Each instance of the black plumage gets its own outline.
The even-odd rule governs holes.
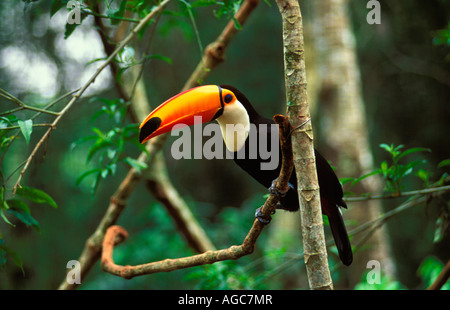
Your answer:
[[[343,200],[343,192],[342,187],[335,173],[325,158],[315,149],[316,165],[321,199],[322,213],[328,217],[331,229],[339,254],[341,261],[346,265],[350,265],[353,259],[350,241],[346,230],[341,212],[339,208],[347,208],[346,204]],[[278,167],[273,170],[261,170],[261,162],[268,161],[261,158],[260,152],[256,152],[257,156],[255,159],[249,159],[249,153],[250,147],[248,138],[244,147],[238,152],[247,152],[244,154],[236,154],[233,156],[234,160],[240,167],[261,184],[267,188],[271,186],[273,181],[279,176],[281,165],[281,157],[279,163]],[[222,88],[230,90],[234,93],[237,99],[245,108],[249,116],[250,123],[257,126],[250,126],[250,130],[259,130],[261,124],[266,125],[270,132],[267,136],[267,145],[270,145],[270,135],[274,134],[278,135],[278,132],[272,132],[270,125],[275,124],[273,120],[262,117],[254,108],[244,94],[234,87],[227,85],[221,85]],[[290,211],[297,211],[299,208],[299,203],[297,189],[297,181],[295,167],[289,182],[292,186],[285,196],[281,197],[278,209]],[[281,156],[281,149],[278,143],[278,151]],[[251,131],[248,136],[255,135]]]

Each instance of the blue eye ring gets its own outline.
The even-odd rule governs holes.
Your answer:
[[[226,96],[225,94],[224,101],[225,103],[229,103],[233,100],[233,96],[231,94],[227,94]]]

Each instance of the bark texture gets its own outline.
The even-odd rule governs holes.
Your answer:
[[[323,226],[319,189],[315,161],[312,126],[310,120],[310,112],[307,91],[302,18],[298,1],[292,0],[277,0],[277,4],[282,17],[285,73],[287,111],[291,124],[294,129],[292,135],[292,142],[293,158],[298,184],[303,243],[303,250],[310,289],[332,289],[333,286],[329,269]]]

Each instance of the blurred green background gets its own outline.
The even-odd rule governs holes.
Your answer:
[[[381,1],[382,20],[380,25],[368,25],[366,2],[353,0],[348,3],[357,49],[367,121],[367,129],[376,164],[386,159],[386,154],[377,146],[382,143],[429,148],[433,151],[423,155],[427,168],[438,178],[444,170],[436,171],[439,162],[450,157],[450,92],[450,55],[449,42],[437,42],[438,30],[447,29],[450,21],[450,2],[442,0],[420,1]],[[44,153],[42,148],[33,161],[22,183],[45,191],[58,203],[58,210],[44,205],[32,205],[32,215],[40,224],[40,233],[16,220],[14,228],[0,220],[0,229],[5,243],[19,255],[23,263],[23,273],[10,258],[0,273],[0,289],[56,289],[65,277],[67,261],[77,258],[108,206],[110,197],[129,169],[127,165],[119,165],[114,176],[101,181],[95,195],[91,194],[92,175],[76,186],[76,181],[82,174],[95,166],[95,159],[87,163],[88,143],[82,143],[73,148],[72,142],[92,134],[92,126],[107,131],[112,122],[106,117],[91,118],[103,106],[99,100],[89,100],[95,96],[113,99],[117,98],[110,70],[105,70],[88,92],[65,116],[51,136]],[[65,8],[50,18],[50,1],[25,2],[1,1],[0,6],[0,86],[26,103],[47,102],[83,84],[100,62],[86,63],[103,56],[104,52],[90,16],[64,41]],[[228,160],[175,160],[170,157],[170,139],[164,147],[170,178],[218,248],[241,243],[253,220],[254,209],[263,203],[266,191]],[[296,254],[298,236],[280,236],[281,244],[270,245],[270,236],[277,231],[269,226],[263,233],[254,254],[236,261],[126,280],[103,273],[98,262],[81,285],[82,289],[180,289],[203,288],[265,288],[274,289],[307,287],[307,282],[300,284],[295,275],[302,272],[302,259],[290,261]],[[231,43],[226,53],[226,61],[214,70],[206,84],[231,84],[242,90],[264,116],[285,112],[281,19],[275,2],[260,3],[248,21]],[[135,264],[192,254],[165,211],[140,183],[133,193],[119,222],[130,234],[129,239],[115,250],[115,260],[124,264]],[[152,53],[169,57],[172,64],[156,59],[149,61],[144,72],[147,93],[153,108],[179,91],[203,55],[188,16],[162,15],[151,48]],[[399,283],[396,288],[423,288],[425,279],[417,272],[425,258],[432,256],[445,263],[450,257],[449,236],[437,244],[433,244],[436,216],[436,209],[417,207],[388,222],[388,236],[397,272],[394,282]],[[7,189],[11,189],[18,175],[18,170],[6,180],[26,158],[45,130],[35,127],[28,146],[23,140],[12,144],[2,162],[2,173]],[[218,6],[197,7],[194,15],[202,48],[215,39],[229,20],[225,17],[217,18],[214,13]],[[300,1],[306,29],[305,36],[308,45],[308,26],[311,22],[311,8],[307,1]],[[419,178],[410,177],[407,181],[407,190],[421,188]],[[127,155],[134,158],[141,152],[131,144],[127,148]],[[344,270],[339,269],[332,275],[337,284]],[[2,112],[12,105],[0,97]],[[180,10],[181,3],[171,3],[168,8],[174,11]],[[387,210],[399,204],[387,200],[383,205]],[[330,261],[334,264],[338,261],[333,256]]]

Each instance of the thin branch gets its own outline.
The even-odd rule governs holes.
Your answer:
[[[21,110],[25,109],[37,112],[44,113],[55,116],[59,116],[59,112],[50,111],[48,110],[42,109],[35,107],[27,105],[23,105],[25,106],[22,106]]]
[[[138,276],[162,272],[167,272],[201,265],[210,264],[221,261],[235,259],[251,254],[254,250],[256,242],[265,225],[255,218],[253,225],[241,245],[235,246],[235,245],[225,249],[214,251],[208,251],[204,253],[196,255],[174,259],[167,259],[160,261],[134,266],[125,266],[117,265],[112,258],[115,241],[117,237],[126,238],[127,232],[119,226],[112,226],[108,228],[103,242],[102,263],[103,270],[112,274],[128,279]],[[290,133],[289,122],[286,116],[277,115],[274,120],[280,125],[280,142],[282,146],[282,164],[280,174],[276,182],[276,189],[281,192],[288,187],[288,182],[293,169],[291,144],[290,139],[286,139]],[[280,196],[274,193],[271,193],[261,209],[263,215],[268,217],[274,212]]]
[[[418,205],[427,201],[428,197],[423,196],[421,197],[417,197],[407,201],[403,203],[399,206],[396,208],[385,213],[379,217],[371,221],[369,221],[365,223],[350,231],[349,230],[349,235],[355,235],[373,227],[377,225],[378,223],[387,221],[388,220],[394,216],[414,206]]]
[[[450,74],[444,69],[439,66],[435,65],[431,63],[428,63],[421,59],[405,54],[404,54],[394,47],[391,46],[390,50],[384,52],[384,55],[389,59],[391,63],[403,72],[406,72],[424,76],[435,80],[440,83],[449,87],[450,85]]]
[[[79,89],[68,92],[68,93],[65,94],[44,106],[44,109],[48,109],[55,105],[57,103],[71,95],[79,90]],[[7,145],[0,159],[0,166],[3,161],[6,153],[9,148],[12,144],[12,143],[17,137],[20,133],[19,129],[14,136],[14,137]],[[29,119],[33,120],[38,117],[41,113],[42,112],[37,112],[37,113]],[[9,179],[22,165],[23,164],[19,165],[17,169],[14,170],[7,179]],[[22,163],[25,164],[25,163],[26,162]]]
[[[424,189],[404,192],[395,193],[391,194],[379,195],[370,196],[352,197],[348,197],[344,198],[345,201],[350,202],[355,202],[371,200],[376,199],[387,199],[404,197],[418,195],[424,195],[429,194],[435,192],[446,191],[450,191],[450,185],[446,186],[443,186]]]
[[[444,192],[440,191],[440,192],[429,193],[427,197],[419,195],[401,204],[395,208],[385,213],[377,218],[362,224],[349,232],[349,236],[355,236],[360,234],[364,232],[367,232],[365,237],[363,238],[364,242],[360,242],[354,246],[356,252],[364,244],[375,231],[380,228],[389,220],[394,217],[410,209],[415,206],[428,202],[430,198],[440,197]],[[298,254],[296,253],[292,253],[290,258],[288,259],[274,271],[268,276],[270,276],[287,268],[291,266],[293,262],[299,260],[303,255],[303,253]],[[327,247],[334,245],[334,241],[335,240],[331,239],[326,242]],[[339,267],[343,265],[339,265]]]
[[[364,231],[369,230],[367,234],[369,235],[373,233],[374,230],[378,229],[391,218],[415,206],[429,201],[434,198],[439,197],[445,193],[449,189],[445,190],[435,191],[430,191],[426,194],[421,193],[414,196],[394,209],[387,212],[375,219],[367,222],[348,232],[350,236],[358,234]],[[363,242],[355,246],[355,248],[362,246]]]
[[[104,50],[106,55],[110,55],[114,52],[115,48],[115,44],[112,42],[118,42],[122,41],[125,36],[125,32],[122,32],[121,29],[125,28],[129,23],[122,23],[116,28],[117,32],[124,33],[123,37],[117,38],[113,40],[110,39],[107,34],[107,29],[104,24],[102,19],[94,14],[94,23],[101,40]],[[110,64],[111,73],[113,77],[113,81],[115,88],[118,92],[118,95],[127,103],[130,99],[125,92],[123,88],[120,84],[120,81],[116,78],[120,70],[120,67],[117,62],[112,61]],[[97,2],[93,7],[93,12],[100,14],[100,2]]]
[[[209,75],[212,69],[214,68],[225,60],[225,51],[231,41],[238,32],[239,31],[235,26],[234,21],[230,21],[216,40],[208,45],[205,49],[203,59],[198,64],[195,70],[186,83],[189,87],[184,87],[183,90],[185,90],[200,85]],[[241,6],[235,17],[241,26],[244,25],[250,15],[259,3],[259,0],[246,0]]]
[[[437,290],[441,289],[444,284],[446,283],[450,276],[450,261],[449,259],[438,276],[435,280],[427,289],[428,290]]]
[[[147,188],[154,196],[167,210],[173,219],[178,229],[182,234],[193,249],[200,253],[210,250],[216,249],[209,238],[192,213],[187,204],[175,188],[168,177],[163,155],[159,154],[152,160],[152,164],[143,173]],[[141,78],[143,74],[144,65],[147,61],[144,56],[149,54],[150,46],[156,30],[162,12],[160,12],[152,26],[149,37],[147,41],[143,57],[144,59],[143,64],[130,70],[130,76],[124,76],[121,83],[116,79],[115,87],[120,97],[126,101],[130,101],[129,110],[131,120],[136,123],[146,115],[150,113],[150,104],[145,93],[145,85]],[[113,50],[109,43],[109,39],[106,35],[106,29],[100,18],[95,18],[95,22],[102,39],[106,54]],[[123,27],[127,27],[125,22],[118,26],[114,36],[116,41],[121,41],[117,38],[122,32]],[[113,73],[118,71],[118,66],[114,61],[111,65]],[[99,12],[98,4],[94,9]],[[141,93],[135,96],[137,89]],[[131,89],[128,96],[126,89]]]
[[[319,190],[314,151],[312,126],[310,120],[310,112],[307,91],[302,17],[298,0],[276,0],[282,18],[286,93],[287,107],[287,112],[293,128],[303,125],[300,129],[292,132],[292,148],[298,186],[298,191],[305,263],[309,282],[310,289],[334,289],[328,265],[327,252],[325,242]]]
[[[112,197],[107,211],[95,231],[89,238],[78,260],[81,266],[81,277],[82,281],[100,256],[100,252],[102,248],[102,242],[106,233],[106,229],[115,223],[123,210],[127,199],[142,175],[138,173],[132,168],[115,193]],[[142,153],[138,159],[148,164],[155,154],[163,145],[168,135],[161,135],[147,143],[147,152]],[[259,0],[246,0],[239,10],[235,17],[242,26],[259,2]],[[183,87],[183,90],[197,86],[197,77],[205,78],[218,63],[206,71],[198,68],[203,68],[203,59]],[[230,21],[227,25],[218,39],[221,39],[227,43],[221,47],[227,46],[236,33],[233,21]],[[70,284],[64,279],[58,289],[73,289],[78,286],[75,284]],[[211,53],[205,50],[205,57],[213,57]],[[116,197],[122,197],[118,201]]]
[[[139,23],[140,21],[141,20],[131,18],[112,16],[114,15],[109,16],[97,13],[93,11],[89,10],[82,10],[82,12],[97,17],[110,20],[127,21],[125,22]]]
[[[59,115],[59,113],[58,112],[50,111],[45,108],[43,109],[31,106],[26,104],[5,90],[0,88],[0,96],[13,102],[20,107],[18,107],[18,108],[6,111],[1,113],[0,116],[6,115],[20,111],[25,109],[48,114],[55,116]]]
[[[52,123],[52,126],[46,131],[33,150],[26,161],[25,165],[21,171],[13,190],[14,195],[31,161],[34,157],[41,146],[44,142],[49,136],[51,132],[56,126],[60,120],[69,110],[73,105],[82,95],[85,91],[95,80],[98,76],[113,60],[117,55],[135,36],[145,25],[148,22],[152,19],[157,12],[165,7],[171,0],[164,0],[156,7],[144,18],[141,21],[130,33],[119,45],[96,71],[91,77],[72,98],[62,110],[60,111],[58,115]]]
[[[14,103],[20,107],[27,105],[24,103],[19,99],[14,96],[5,90],[1,88],[0,89],[0,96],[1,96],[10,101]]]
[[[126,202],[142,177],[141,173],[135,169],[131,168],[114,193],[111,197],[109,205],[107,210],[97,227],[95,231],[87,240],[84,248],[78,260],[80,263],[80,276],[82,281],[95,263],[100,257],[100,253],[102,249],[102,244],[107,228],[115,224],[120,216],[126,205]],[[141,153],[137,160],[143,163],[149,161],[162,146],[153,142],[146,145],[146,152]],[[65,280],[60,284],[59,289],[74,289],[77,285],[73,283],[70,283]]]
[[[49,123],[41,123],[39,124],[33,124],[32,127],[50,127],[53,125]],[[0,129],[2,130],[9,130],[18,129],[21,127],[19,126],[10,126],[8,127],[4,127]]]

